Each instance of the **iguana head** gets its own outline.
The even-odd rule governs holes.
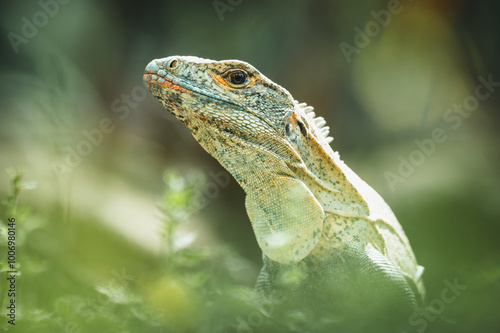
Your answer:
[[[298,261],[305,257],[320,240],[324,216],[323,205],[347,207],[345,195],[349,190],[349,186],[331,159],[332,153],[322,117],[315,118],[311,108],[294,100],[288,91],[267,78],[252,66],[244,62],[235,60],[215,61],[192,57],[173,56],[154,60],[147,65],[144,79],[151,92],[163,105],[188,127],[198,142],[230,172],[247,193],[246,207],[259,243],[264,253],[274,260],[282,263]],[[329,196],[327,202],[322,199],[321,193],[338,184],[342,186],[342,191]]]
[[[305,113],[312,112],[312,108],[296,102],[287,90],[271,81],[248,63],[236,60],[215,61],[189,56],[173,56],[151,61],[146,68],[144,79],[146,84],[156,98],[183,123],[188,127],[198,140],[198,130],[225,132],[272,151],[281,158],[292,157],[284,152],[289,149],[289,141],[298,141],[299,131],[304,135],[308,131],[324,139],[327,133],[320,131],[324,121],[321,117],[314,121],[310,114],[308,118]],[[308,144],[298,145],[295,149],[307,149]],[[270,140],[272,144],[264,144]],[[296,151],[290,155],[297,155]],[[297,161],[296,156],[292,160]]]
[[[205,125],[208,122],[222,131],[233,132],[237,130],[249,136],[249,123],[254,123],[260,127],[265,127],[275,132],[279,131],[283,116],[293,108],[293,101],[289,93],[284,89],[275,84],[260,73],[252,66],[244,62],[235,60],[215,61],[190,56],[186,57],[175,56],[166,58],[153,60],[146,68],[145,79],[146,83],[157,99],[178,118],[189,127],[199,117]]]

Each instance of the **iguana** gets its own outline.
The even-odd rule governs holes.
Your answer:
[[[296,101],[287,90],[273,82],[248,63],[236,60],[214,61],[191,56],[173,56],[151,61],[145,69],[144,81],[156,99],[190,130],[195,139],[230,172],[246,193],[246,209],[258,243],[263,253],[263,268],[257,280],[256,289],[259,294],[269,299],[285,298],[288,303],[347,314],[366,312],[377,309],[405,309],[405,313],[421,306],[425,294],[422,278],[423,268],[418,265],[405,233],[391,210],[378,193],[356,175],[330,146],[329,128],[322,117],[316,117],[312,107]]]

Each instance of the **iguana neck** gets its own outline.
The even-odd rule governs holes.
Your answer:
[[[212,131],[208,134],[201,130],[194,135],[197,140],[205,150],[213,156],[230,172],[246,193],[254,191],[265,191],[266,185],[275,178],[283,176],[292,177],[303,181],[326,211],[344,216],[369,216],[368,205],[346,176],[352,174],[357,177],[340,159],[337,153],[333,152],[329,146],[324,136],[318,136],[305,116],[302,120],[308,127],[307,145],[301,149],[294,143],[272,135],[263,137],[260,145],[250,141],[245,138],[221,131]],[[282,147],[278,154],[270,148],[278,146]],[[300,117],[297,113],[289,113]]]
[[[325,212],[337,214],[344,216],[369,216],[368,205],[352,181],[356,176],[340,159],[339,155],[331,149],[327,135],[328,130],[324,131],[317,124],[325,125],[322,117],[315,117],[311,107],[306,107],[302,104],[297,104],[294,112],[289,118],[302,123],[304,128],[302,135],[297,137],[291,136],[290,141],[293,148],[302,159],[302,164],[291,163],[289,166],[296,176],[303,181],[321,204]]]

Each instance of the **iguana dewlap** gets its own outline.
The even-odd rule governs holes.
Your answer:
[[[230,172],[246,193],[246,207],[258,243],[264,254],[264,266],[255,287],[263,296],[283,295],[300,301],[307,299],[312,303],[323,302],[335,308],[367,306],[375,307],[386,302],[411,307],[415,306],[424,298],[424,289],[421,277],[423,268],[418,266],[406,235],[389,207],[379,195],[350,169],[330,147],[331,139],[323,118],[316,117],[312,107],[294,100],[288,91],[270,80],[249,64],[236,60],[215,61],[189,56],[174,56],[154,60],[147,65],[144,76],[145,82],[154,96],[191,131],[196,140]]]

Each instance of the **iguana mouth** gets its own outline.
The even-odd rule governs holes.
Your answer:
[[[240,105],[228,99],[223,98],[220,96],[216,95],[189,83],[188,81],[182,79],[182,82],[178,82],[173,78],[168,78],[153,71],[148,69],[143,76],[143,79],[148,87],[152,84],[156,84],[162,87],[170,89],[177,90],[184,93],[185,92],[189,94],[196,93],[212,99],[220,101],[241,108]]]
[[[172,89],[181,91],[182,92],[192,93],[194,91],[192,90],[180,85],[165,77],[153,72],[146,72],[143,76],[144,81],[145,81],[148,86],[153,83],[164,87]]]

